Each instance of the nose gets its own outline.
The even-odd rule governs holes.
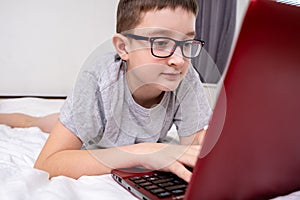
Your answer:
[[[168,60],[168,65],[171,67],[175,67],[173,68],[179,69],[183,67],[185,62],[184,58],[182,54],[181,50],[179,46],[177,46],[173,54],[172,53],[172,57],[171,55]]]

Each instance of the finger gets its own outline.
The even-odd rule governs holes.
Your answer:
[[[188,170],[185,166],[178,162],[173,163],[169,168],[169,171],[175,174],[179,177],[186,181],[187,182],[189,182],[191,178],[192,174],[192,172]]]
[[[198,156],[200,152],[201,148],[201,146],[199,145],[193,145],[191,146],[185,151],[183,155],[187,155]]]
[[[185,165],[193,168],[195,166],[198,159],[198,156],[190,155],[185,155],[181,156],[178,160],[179,162]]]
[[[193,145],[195,146],[191,146],[190,149],[180,156],[177,160],[178,161],[186,166],[194,168],[193,167],[195,166],[198,159],[198,157],[200,150],[200,146],[198,145]]]

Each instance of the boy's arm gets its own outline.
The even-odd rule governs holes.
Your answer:
[[[56,176],[63,175],[74,178],[76,178],[88,173],[85,171],[88,171],[90,175],[95,174],[99,171],[98,168],[100,168],[99,164],[95,163],[93,158],[89,155],[87,151],[81,151],[82,143],[75,135],[60,122],[58,122],[53,129],[48,138],[41,152],[35,163],[34,167],[48,172],[50,175],[50,177]],[[105,170],[103,166],[101,170]],[[86,165],[86,167],[83,166]]]
[[[183,145],[202,145],[203,141],[206,131],[207,130],[203,129],[201,130],[200,130],[194,134],[189,136],[183,137],[179,137],[180,141],[180,144]]]
[[[105,149],[93,150],[81,150],[82,142],[68,129],[62,124],[59,121],[51,133],[35,164],[35,168],[47,171],[50,175],[50,177],[62,175],[74,178],[78,178],[83,175],[97,175],[110,173],[113,168],[123,168],[137,166],[143,166],[150,169],[170,171],[187,181],[189,181],[192,173],[183,166],[186,165],[192,167],[195,165],[200,148],[200,146],[171,145],[159,143],[143,143],[126,146]]]

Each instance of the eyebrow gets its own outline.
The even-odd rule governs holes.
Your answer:
[[[174,34],[174,31],[167,30],[161,29],[154,29],[156,30],[152,30],[148,32],[148,34],[153,35],[168,35],[170,36]],[[185,34],[181,34],[189,37],[195,37],[195,31],[192,31]]]
[[[188,36],[196,37],[194,36],[196,35],[195,31],[192,31],[185,34]]]

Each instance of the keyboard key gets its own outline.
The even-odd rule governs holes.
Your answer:
[[[157,184],[168,182],[175,180],[172,178],[168,178],[166,179],[161,179],[154,181],[152,181],[152,183]]]
[[[150,177],[146,179],[149,181],[154,181],[160,179],[157,177]]]
[[[134,181],[136,180],[140,180],[142,178],[139,176],[134,176],[136,177],[129,178],[129,180]]]
[[[177,185],[166,187],[165,188],[166,190],[171,191],[178,189],[186,189],[187,187],[187,185],[185,184],[180,184],[182,185]]]
[[[176,179],[172,182],[177,185],[182,184],[187,184],[184,180],[177,178],[179,179]]]
[[[162,183],[158,184],[159,186],[164,188],[165,187],[174,185],[174,183],[172,182],[164,182],[166,183]]]
[[[172,194],[169,192],[163,192],[156,195],[159,197],[162,198],[170,197]]]
[[[176,189],[178,190],[173,190],[170,192],[174,195],[181,195],[185,193],[185,190],[181,189]]]
[[[161,188],[157,188],[159,189],[150,190],[151,193],[156,194],[160,193],[165,192],[165,190]]]
[[[154,185],[148,185],[150,186],[146,186],[145,189],[147,190],[151,190],[159,188],[158,186]]]
[[[139,184],[138,185],[142,187],[148,186],[153,184],[150,182],[144,182]]]
[[[139,179],[134,181],[133,182],[137,184],[138,184],[146,182],[146,180],[144,179]]]

